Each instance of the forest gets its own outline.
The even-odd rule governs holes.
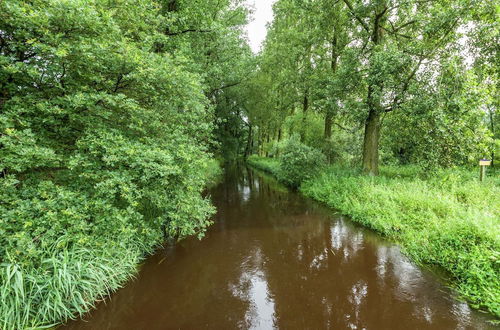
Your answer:
[[[492,0],[277,0],[273,6],[274,17],[261,51],[255,55],[249,47],[245,29],[253,10],[242,0],[5,0],[0,3],[0,301],[0,329],[50,328],[86,312],[136,274],[139,264],[166,240],[178,241],[193,235],[202,239],[216,211],[204,190],[217,179],[223,163],[240,161],[270,173],[287,186],[350,216],[353,220],[397,242],[415,263],[440,267],[452,278],[454,289],[473,306],[500,317],[500,179],[497,159],[500,154],[499,85],[500,6]],[[479,181],[479,159],[493,160],[483,183]]]

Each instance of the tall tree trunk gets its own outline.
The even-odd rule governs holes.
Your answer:
[[[488,109],[490,120],[490,128],[492,135],[495,139],[496,136],[495,127],[495,117],[494,112],[492,108],[490,108]],[[491,152],[492,167],[493,166],[495,166],[495,146],[493,146]]]
[[[254,138],[252,133],[250,147],[250,152],[254,152],[252,151],[255,150],[254,143]]]
[[[259,126],[258,139],[258,155],[261,156],[262,156],[262,130]]]
[[[381,103],[380,96],[374,94],[374,90],[382,91],[383,87],[383,81],[376,81],[371,83],[369,87],[368,85],[367,102],[369,112],[368,117],[365,123],[365,128],[363,146],[363,170],[367,175],[375,176],[379,174],[379,148],[381,121]],[[386,20],[387,6],[385,2],[383,2],[379,11],[375,13],[374,22],[373,33],[370,40],[376,45],[383,43],[383,24]]]
[[[266,151],[265,156],[268,157],[269,157],[269,148],[270,136],[269,129],[268,127],[268,132],[266,134]]]
[[[325,140],[329,140],[331,138],[332,132],[332,131],[333,111],[331,109],[327,109],[325,117],[324,136]]]
[[[380,115],[376,110],[371,109],[368,117],[365,124],[365,128],[363,148],[363,169],[365,173],[374,176],[379,174],[379,146],[381,121]]]
[[[249,156],[251,151],[252,137],[252,126],[250,123],[248,126],[248,130],[247,141],[244,156],[245,159]]]
[[[338,60],[338,54],[337,43],[338,39],[336,33],[337,33],[335,29],[334,30],[334,35],[331,44],[331,51],[332,53],[331,64],[332,73],[334,76],[337,70]],[[332,132],[333,109],[330,108],[326,110],[325,118],[324,135],[325,140],[329,140],[331,138]]]

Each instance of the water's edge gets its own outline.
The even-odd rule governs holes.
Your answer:
[[[487,318],[471,309],[466,303],[458,301],[440,276],[430,269],[418,267],[400,252],[399,247],[375,233],[311,199],[287,189],[270,176],[246,167],[227,168],[223,182],[211,189],[209,194],[218,210],[214,223],[203,240],[190,238],[173,245],[167,245],[143,264],[136,279],[114,294],[81,320],[69,322],[62,329],[155,329],[232,328],[255,329],[280,328],[292,329],[315,328],[392,328],[446,329],[465,328],[488,329]]]

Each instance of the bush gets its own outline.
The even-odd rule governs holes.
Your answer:
[[[0,109],[0,328],[5,330],[41,327],[57,323],[86,311],[99,298],[120,286],[133,274],[137,262],[161,243],[165,233],[177,237],[201,234],[210,223],[209,216],[215,211],[209,201],[201,195],[209,176],[216,166],[208,161],[207,145],[212,128],[212,109],[208,107],[200,77],[184,66],[184,60],[155,51],[157,43],[162,37],[158,7],[151,1],[125,1],[118,6],[110,6],[110,1],[21,1],[9,0],[0,2],[0,30],[3,43],[0,54],[0,81],[4,82]]]
[[[291,187],[295,188],[299,187],[301,183],[315,175],[319,169],[326,164],[326,157],[318,150],[302,144],[296,137],[292,137],[287,143],[280,158],[280,162],[279,179]]]

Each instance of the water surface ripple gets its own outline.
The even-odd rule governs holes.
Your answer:
[[[143,265],[137,278],[79,321],[70,322],[62,328],[73,329],[260,329],[488,329],[487,316],[470,309],[468,305],[455,299],[450,291],[433,274],[416,266],[401,253],[398,247],[310,200],[287,190],[272,180],[243,167],[229,167],[221,184],[211,190],[210,195],[218,210],[214,223],[203,240],[191,238],[161,250]]]

